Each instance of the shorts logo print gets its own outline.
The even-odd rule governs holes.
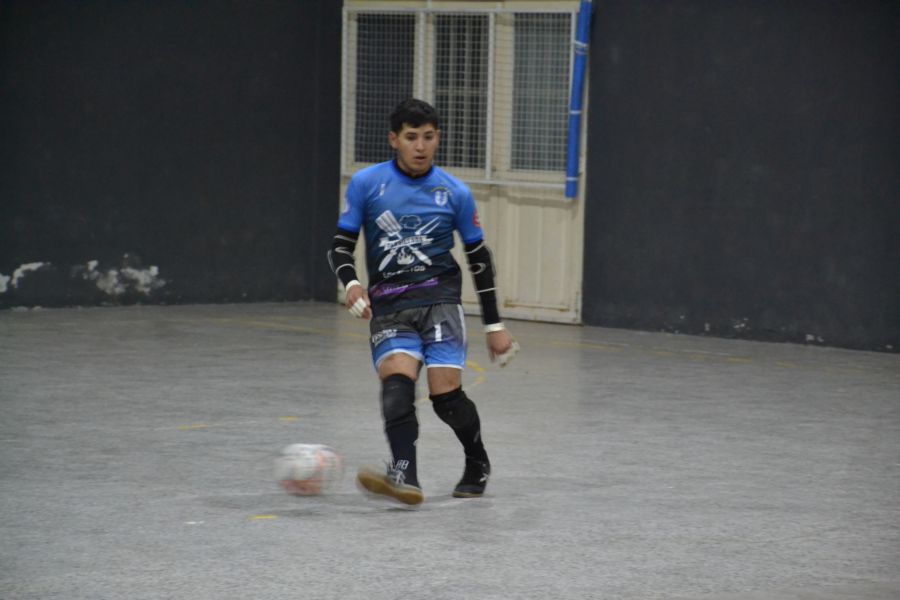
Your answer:
[[[378,332],[372,335],[371,340],[371,345],[376,346],[380,343],[386,339],[393,338],[397,336],[397,329],[387,329]]]

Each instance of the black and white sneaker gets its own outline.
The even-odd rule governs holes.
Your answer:
[[[357,482],[364,490],[370,493],[391,498],[407,505],[416,505],[422,503],[424,499],[424,495],[417,482],[407,482],[404,471],[388,467],[385,472],[369,467],[360,468],[357,475]]]
[[[461,479],[456,486],[452,495],[459,498],[469,498],[482,497],[490,475],[490,462],[486,459],[482,461],[466,457],[466,461],[464,473]]]

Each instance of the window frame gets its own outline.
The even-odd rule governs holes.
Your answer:
[[[454,2],[451,7],[444,8],[430,3],[407,3],[402,8],[391,2],[354,1],[346,0],[344,9],[343,45],[341,167],[343,176],[348,176],[360,169],[374,163],[355,162],[357,69],[356,57],[358,34],[358,20],[353,16],[363,13],[392,14],[415,14],[415,59],[413,63],[413,95],[433,103],[435,97],[436,15],[488,16],[487,96],[486,101],[484,167],[458,167],[440,164],[468,183],[477,184],[563,189],[565,185],[565,167],[559,170],[517,169],[512,167],[514,69],[515,53],[515,32],[514,15],[518,13],[555,14],[568,14],[570,22],[568,48],[574,44],[578,5],[578,1],[544,3],[538,8],[515,2],[486,5],[476,2]],[[566,116],[571,91],[574,54],[568,51],[568,62]],[[498,68],[497,62],[504,57],[512,57],[512,63],[505,68]],[[565,152],[567,130],[563,135],[562,153]],[[387,146],[387,127],[384,134]]]

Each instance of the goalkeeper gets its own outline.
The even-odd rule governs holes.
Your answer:
[[[440,139],[439,118],[433,106],[414,98],[401,103],[391,114],[388,142],[395,151],[395,159],[362,169],[350,180],[346,200],[328,256],[331,267],[346,289],[346,306],[354,316],[370,320],[370,345],[375,368],[381,381],[381,408],[392,460],[385,472],[363,467],[358,474],[358,483],[369,492],[387,496],[411,506],[424,500],[417,473],[416,449],[419,427],[415,406],[415,387],[421,368],[425,364],[430,398],[436,415],[451,427],[464,448],[465,470],[452,495],[467,498],[482,496],[490,474],[490,463],[482,438],[478,409],[461,387],[461,373],[466,361],[467,343],[465,321],[460,299],[462,278],[460,267],[450,253],[458,230],[479,299],[490,358],[504,365],[519,348],[499,317],[497,306],[492,255],[485,244],[472,193],[464,183],[432,164]],[[359,283],[354,265],[354,252],[361,230],[365,238],[368,279],[368,290]]]

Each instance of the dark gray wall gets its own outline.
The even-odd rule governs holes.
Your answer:
[[[892,2],[713,0],[606,0],[597,3],[592,38],[583,315],[587,324],[802,342],[880,350],[900,348],[900,126],[900,4]]]
[[[339,140],[341,3],[333,0],[160,2],[156,0],[6,1],[0,3],[0,270],[0,306],[87,304],[109,302],[205,302],[334,298],[334,281],[324,257],[333,232],[339,194]]]

